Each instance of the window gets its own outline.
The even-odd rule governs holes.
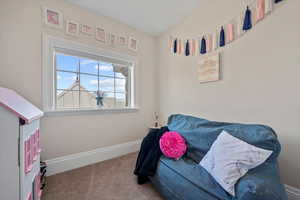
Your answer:
[[[48,111],[77,110],[83,110],[122,109],[135,108],[134,101],[134,63],[122,58],[116,58],[108,54],[106,56],[104,52],[99,52],[94,49],[83,47],[77,44],[76,45],[59,40],[46,38],[48,39],[43,41],[47,51],[43,56],[48,56],[48,62],[45,62],[44,79],[45,79],[44,90],[48,91],[48,95],[44,93],[44,102]]]

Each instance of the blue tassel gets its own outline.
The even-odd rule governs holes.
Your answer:
[[[190,51],[189,40],[187,40],[186,45],[185,51],[185,55],[188,56],[190,55]]]
[[[245,15],[243,29],[245,31],[250,30],[252,27],[252,22],[251,15],[252,15],[251,11],[247,5],[247,9]]]
[[[281,2],[283,0],[275,0],[275,2],[276,4]]]
[[[202,54],[206,54],[207,53],[206,48],[206,41],[204,37],[203,37],[201,41],[201,46],[200,53]]]
[[[225,37],[225,32],[223,26],[222,27],[220,33],[220,45],[219,43],[220,47],[221,47],[225,46],[226,42]]]
[[[178,42],[176,38],[174,41],[174,45],[173,43],[174,47],[173,45],[173,50],[176,55],[177,51],[177,42]]]

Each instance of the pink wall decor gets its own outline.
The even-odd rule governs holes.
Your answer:
[[[226,33],[227,39],[227,43],[229,43],[233,41],[234,39],[234,25],[231,23],[227,25],[227,35]]]
[[[134,51],[138,51],[138,40],[137,39],[133,37],[129,37],[128,48],[130,50]]]
[[[81,24],[80,27],[80,32],[87,35],[93,35],[93,27],[89,25],[85,24]]]
[[[56,10],[51,9],[47,8],[44,8],[44,14],[45,24],[52,27],[57,28],[63,28],[63,17],[62,13]]]
[[[106,33],[104,28],[98,27],[97,26],[95,34],[95,38],[96,40],[101,42],[106,43]]]
[[[208,53],[212,51],[212,35],[210,34],[209,33],[206,37],[206,49]]]
[[[257,7],[256,11],[257,9],[256,17],[256,21],[259,21],[263,19],[265,15],[265,0],[257,0]]]
[[[172,36],[170,36],[169,39],[168,43],[168,47],[171,53],[174,53],[174,47],[173,49],[174,40]]]
[[[178,44],[178,54],[181,55],[182,51],[182,41],[183,40],[179,39]]]
[[[74,21],[67,20],[66,25],[66,33],[69,35],[77,36],[79,32],[79,23],[78,23]]]
[[[195,56],[196,48],[196,43],[195,39],[192,39],[192,56]]]
[[[216,32],[212,34],[212,50],[216,50],[218,47],[218,35]]]
[[[282,0],[252,0],[254,1],[244,3],[242,10],[239,14],[231,18],[228,22],[224,24],[226,27],[222,26],[225,30],[225,39],[224,37],[225,44],[230,43],[244,36],[248,31],[244,30],[245,13],[247,13],[247,17],[251,17],[251,19],[246,18],[250,22],[251,20],[251,28],[255,26],[258,22],[264,19],[266,15],[272,12],[272,11],[278,7],[273,5],[284,1]],[[206,50],[205,52],[209,52],[218,50],[219,46],[223,46],[223,29],[220,36],[220,30],[217,28],[205,37],[206,45]],[[196,37],[189,37],[190,49],[190,55],[195,55],[194,51],[196,48],[194,45],[194,40],[196,40],[200,49],[202,43],[204,44],[204,40],[202,40],[202,33],[196,34]],[[184,44],[184,49],[186,44],[187,39],[181,39],[175,35],[171,36],[179,39],[178,40],[180,45]],[[179,48],[179,53],[176,54],[180,55],[183,51],[182,48]],[[210,46],[210,34],[212,42]],[[199,42],[199,35],[201,35],[201,38]],[[203,46],[203,54],[204,52],[204,45]],[[248,12],[245,12],[246,8]],[[220,41],[222,43],[219,45]],[[222,41],[219,39],[222,38]],[[172,53],[173,55],[173,50]]]

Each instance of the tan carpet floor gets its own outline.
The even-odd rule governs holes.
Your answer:
[[[122,157],[106,161],[88,166],[63,173],[47,177],[47,186],[42,196],[42,200],[163,200],[163,199],[151,184],[139,185],[136,182],[136,178],[133,174],[137,153],[133,153]]]

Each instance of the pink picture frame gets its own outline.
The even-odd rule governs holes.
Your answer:
[[[133,37],[130,37],[128,43],[128,49],[129,49],[133,51],[138,51],[138,40]]]
[[[117,36],[115,34],[111,33],[109,35],[109,45],[115,47],[117,42]]]
[[[48,8],[44,8],[44,15],[45,23],[46,25],[54,28],[58,28],[62,29],[63,27],[63,16],[61,12],[53,9]]]
[[[86,35],[90,35],[89,36],[93,35],[93,27],[89,25],[85,24],[81,24],[80,27],[80,32]]]
[[[106,43],[106,34],[105,29],[100,27],[96,27],[95,34],[95,38],[96,40],[101,42]]]
[[[122,47],[126,47],[127,46],[127,42],[128,40],[126,36],[118,36],[118,45]]]
[[[66,23],[66,34],[74,36],[77,36],[79,33],[79,23],[76,22],[71,20],[67,20]]]

